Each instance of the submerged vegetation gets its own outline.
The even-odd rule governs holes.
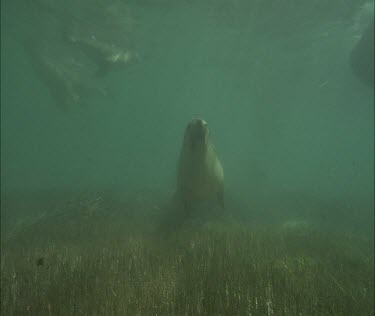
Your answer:
[[[74,200],[57,211],[41,216],[35,221],[2,238],[1,267],[1,310],[4,315],[194,315],[371,315],[374,310],[374,258],[372,241],[351,236],[319,230],[302,222],[295,221],[284,225],[257,225],[250,221],[240,223],[233,218],[214,220],[186,220],[176,229],[159,231],[162,210],[144,211],[141,207],[151,210],[151,199],[134,199],[121,205],[101,198],[95,198],[90,200]]]

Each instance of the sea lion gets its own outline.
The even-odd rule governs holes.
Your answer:
[[[216,199],[222,208],[224,208],[224,175],[223,168],[217,156],[213,145],[208,138],[209,131],[206,122],[201,119],[193,119],[186,127],[178,164],[177,183],[177,187],[175,196],[180,204],[181,202],[186,212],[195,204],[203,202],[212,199]]]
[[[77,46],[83,53],[95,63],[98,68],[96,72],[96,76],[103,76],[107,74],[111,71],[116,69],[120,69],[132,62],[133,62],[139,59],[138,53],[131,51],[127,50],[123,50],[116,46],[106,43],[98,41],[94,36],[87,38],[83,38],[71,36],[67,36],[66,34],[64,35],[68,42],[72,44]]]

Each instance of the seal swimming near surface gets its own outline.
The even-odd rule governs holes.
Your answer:
[[[189,211],[193,205],[206,201],[216,199],[222,208],[224,208],[224,174],[222,165],[216,154],[214,146],[209,140],[208,136],[209,132],[207,124],[203,119],[193,119],[186,127],[179,159],[178,163],[177,182],[177,188],[175,198],[181,203],[185,211]]]
[[[69,36],[64,31],[64,37],[70,43],[75,45],[89,58],[96,64],[98,68],[96,72],[96,76],[103,76],[111,71],[116,69],[120,69],[135,61],[139,59],[138,53],[132,51],[120,49],[119,47],[103,42],[98,41],[94,36],[88,38],[84,38]]]

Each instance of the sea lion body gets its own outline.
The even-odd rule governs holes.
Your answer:
[[[186,128],[178,165],[177,184],[176,196],[186,210],[193,205],[212,199],[216,199],[223,208],[224,206],[224,175],[223,168],[216,154],[213,144],[209,141],[207,123],[201,119],[193,119]]]

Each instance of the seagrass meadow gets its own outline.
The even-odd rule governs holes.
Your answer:
[[[150,210],[153,205],[148,201],[130,198],[123,203],[116,203],[107,196],[104,198],[85,197],[61,205],[50,214],[45,213],[18,225],[18,229],[2,237],[1,266],[1,310],[5,315],[245,315],[371,315],[374,308],[374,269],[373,241],[353,234],[343,234],[332,230],[328,232],[301,221],[286,222],[282,225],[262,222],[260,218],[245,219],[238,216],[216,218],[208,214],[203,221],[201,215],[173,224],[168,221],[168,229],[165,223],[166,214]]]

